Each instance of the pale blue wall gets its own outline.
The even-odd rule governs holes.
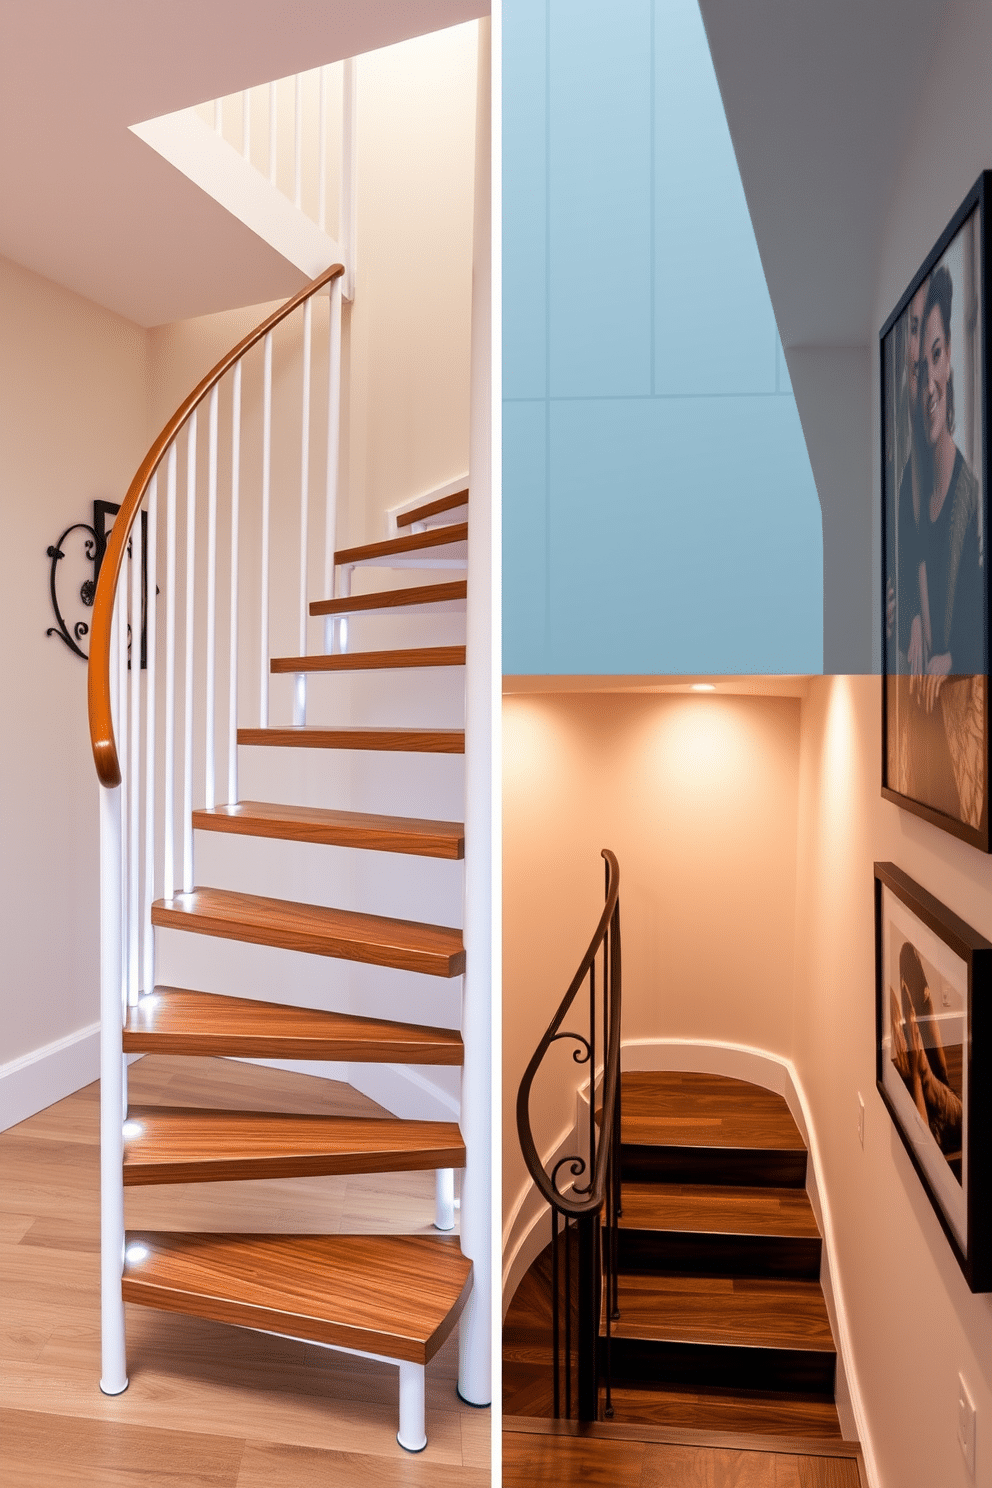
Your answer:
[[[696,0],[504,0],[503,111],[503,543],[504,672],[513,673],[813,672],[822,668],[822,537],[819,505]]]

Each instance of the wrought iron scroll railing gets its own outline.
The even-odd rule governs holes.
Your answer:
[[[604,910],[588,948],[520,1083],[517,1101],[518,1133],[527,1168],[551,1209],[553,1414],[585,1421],[597,1420],[600,1386],[604,1387],[604,1413],[612,1416],[610,1372],[612,1323],[617,1320],[617,1223],[620,1212],[620,1100],[621,956],[618,860],[610,850],[601,852],[606,864]],[[530,1090],[550,1048],[559,1041],[574,1041],[573,1063],[588,1067],[588,1112],[577,1125],[579,1150],[556,1159],[549,1172],[538,1153],[530,1121]],[[566,1017],[576,1013],[582,1029],[563,1028]]]

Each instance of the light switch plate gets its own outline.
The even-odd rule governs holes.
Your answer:
[[[957,1437],[970,1476],[975,1477],[976,1450],[976,1412],[975,1407],[963,1378],[959,1374],[958,1383]]]

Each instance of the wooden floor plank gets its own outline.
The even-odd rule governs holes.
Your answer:
[[[5,1483],[12,1488],[92,1488],[236,1488],[245,1442],[236,1438],[56,1415],[46,1412],[0,1409],[0,1455]]]
[[[432,1457],[430,1442],[426,1451],[413,1459],[398,1451],[392,1459],[342,1451],[321,1451],[310,1448],[260,1442],[247,1442],[236,1488],[405,1488],[415,1482],[429,1483],[437,1488],[490,1488],[489,1469],[448,1463]]]

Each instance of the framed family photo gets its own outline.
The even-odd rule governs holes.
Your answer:
[[[988,1066],[992,1055],[992,944],[891,863],[874,864],[876,947],[876,1084],[972,1292],[992,1291],[992,1086]]]
[[[883,662],[882,795],[985,851],[990,851],[989,611],[989,313],[990,237],[987,215],[992,199],[992,172],[985,171],[951,221],[882,329],[880,338],[882,469],[881,551]]]

